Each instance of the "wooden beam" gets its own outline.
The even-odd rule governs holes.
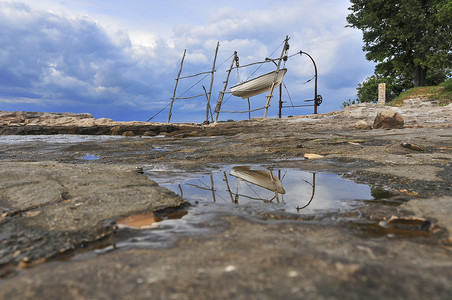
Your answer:
[[[176,80],[176,82],[173,93],[173,97],[171,99],[170,110],[169,108],[168,122],[166,123],[170,123],[171,118],[172,114],[172,109],[175,98],[177,86],[179,81],[182,70],[184,60],[186,53],[186,49],[185,49],[182,57],[179,71],[178,76]]]

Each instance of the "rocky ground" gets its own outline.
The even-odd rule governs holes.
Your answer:
[[[26,142],[0,142],[0,299],[111,299],[117,298],[146,299],[300,299],[379,299],[383,298],[448,299],[452,291],[452,241],[449,235],[452,229],[452,105],[442,107],[421,99],[412,99],[400,108],[392,108],[385,121],[374,122],[378,113],[389,108],[373,104],[354,105],[339,112],[282,119],[262,119],[206,125],[123,122],[94,118],[86,114],[52,114],[17,112],[0,112],[0,132],[6,141],[7,135],[56,134],[94,134],[124,136],[120,138],[90,138],[83,141],[52,142],[51,138]],[[181,173],[211,172],[226,164],[249,164],[335,173],[372,187],[374,199],[355,209],[307,216],[279,211],[247,214],[224,210],[196,226],[202,233],[167,235],[153,247],[127,247],[99,252],[93,250],[110,248],[124,232],[117,228],[117,219],[139,213],[154,212],[156,216],[189,211],[200,204],[188,202],[178,195],[159,186],[152,180],[153,171],[177,170]],[[96,160],[80,159],[89,154],[96,154]]]

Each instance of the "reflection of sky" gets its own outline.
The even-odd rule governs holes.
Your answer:
[[[258,205],[264,208],[280,209],[289,211],[293,211],[297,207],[301,207],[308,203],[311,198],[313,190],[313,173],[296,169],[274,170],[273,174],[281,179],[282,184],[286,192],[284,195],[279,194],[279,205],[274,192],[265,189],[239,179],[228,174],[231,168],[225,168],[224,170],[227,177],[227,181],[232,194],[232,199],[236,198],[235,194],[239,193],[238,203],[242,205]],[[312,213],[315,211],[322,211],[344,209],[353,204],[354,200],[368,200],[373,199],[370,193],[370,187],[340,178],[338,175],[325,173],[315,173],[315,191],[314,198],[310,205],[301,211],[304,213]],[[202,175],[196,178],[191,175],[184,181],[181,174],[174,178],[178,183],[169,183],[168,178],[160,180],[151,175],[151,178],[155,180],[164,186],[179,194],[180,190],[178,184],[180,184],[183,192],[183,197],[191,201],[207,202],[209,203],[213,202],[213,195],[211,189],[211,177],[208,175]],[[227,204],[232,203],[231,195],[227,190],[226,181],[222,170],[213,174],[212,177],[215,190],[215,199],[217,203]],[[247,198],[245,196],[262,199],[260,200]]]

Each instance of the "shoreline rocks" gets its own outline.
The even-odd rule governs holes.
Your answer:
[[[129,121],[116,121],[106,118],[95,119],[91,114],[33,112],[12,112],[0,111],[0,135],[38,135],[61,134],[96,135],[150,136],[162,135],[182,137],[226,135],[234,135],[250,131],[277,130],[279,126],[294,126],[312,130],[345,129],[379,129],[395,129],[419,127],[445,127],[452,126],[452,104],[441,107],[436,103],[425,99],[412,99],[404,101],[405,107],[388,107],[373,103],[360,103],[344,108],[343,110],[320,114],[296,116],[291,118],[278,119],[274,118],[254,118],[250,120],[246,120],[231,122],[221,122],[207,125],[198,123],[164,123]]]

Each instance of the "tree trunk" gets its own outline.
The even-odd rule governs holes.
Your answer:
[[[414,87],[416,87],[425,86],[426,78],[427,68],[423,68],[420,66],[415,66],[414,71]]]

